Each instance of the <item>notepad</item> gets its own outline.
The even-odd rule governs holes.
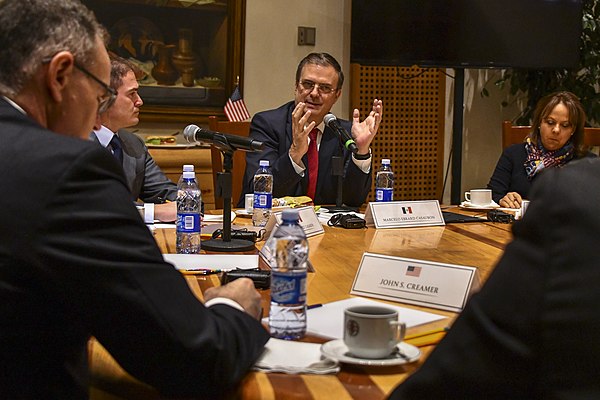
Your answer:
[[[410,308],[402,307],[360,297],[356,297],[325,304],[321,307],[312,308],[307,311],[307,332],[313,335],[329,339],[343,339],[344,310],[349,307],[356,306],[371,305],[389,307],[399,312],[399,320],[405,323],[408,328],[447,318],[442,315],[417,310]]]
[[[177,270],[183,270],[212,269],[218,269],[226,271],[238,268],[241,269],[253,269],[258,268],[258,255],[217,254],[163,254],[164,260],[173,264]]]

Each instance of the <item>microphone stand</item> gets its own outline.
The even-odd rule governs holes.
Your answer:
[[[231,170],[233,166],[233,154],[236,148],[232,146],[224,135],[215,135],[212,145],[221,151],[223,155],[223,168],[224,172],[217,172],[217,184],[215,190],[215,196],[223,198],[223,232],[221,238],[206,240],[201,243],[201,248],[208,251],[221,252],[238,252],[251,251],[255,250],[255,246],[254,242],[247,240],[231,238],[231,211],[232,181]]]
[[[343,205],[343,158],[339,156],[332,156],[332,175],[337,177],[336,205],[335,207],[327,207],[330,213],[351,212],[355,212],[359,209],[349,207]]]

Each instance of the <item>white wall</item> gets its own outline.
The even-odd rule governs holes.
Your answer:
[[[247,0],[246,11],[246,24],[244,74],[244,100],[251,114],[261,111],[278,107],[294,98],[295,73],[299,61],[310,52],[328,52],[338,60],[345,74],[349,75],[350,31],[350,10],[351,0]],[[297,41],[297,26],[316,27],[316,46],[298,46]],[[343,118],[348,118],[349,85],[344,84],[343,93],[332,111]]]
[[[517,106],[502,107],[501,103],[504,99],[511,103],[507,89],[501,90],[492,83],[500,77],[501,70],[481,69],[465,69],[464,98],[463,144],[461,190],[461,201],[464,191],[474,188],[485,188],[494,169],[502,150],[501,143],[501,125],[503,120],[512,120],[518,113]],[[454,104],[453,99],[454,79],[446,79],[445,143],[444,162],[446,167],[452,138],[452,127]],[[451,175],[449,178],[444,191],[444,203],[450,204]],[[482,97],[481,91],[484,86],[489,90],[490,97]],[[448,75],[453,76],[455,70],[447,69]]]

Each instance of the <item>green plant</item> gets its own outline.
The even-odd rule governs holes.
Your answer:
[[[503,71],[500,78],[493,83],[502,89],[507,85],[514,102],[523,101],[524,107],[518,116],[513,119],[516,124],[529,125],[536,104],[541,97],[554,91],[563,90],[571,91],[579,97],[585,109],[589,121],[600,123],[600,95],[598,91],[600,82],[600,5],[597,4],[600,0],[584,0],[583,6],[582,29],[580,44],[580,57],[577,67],[570,69],[544,70],[518,69],[514,68]],[[489,96],[488,90],[484,87],[481,92],[482,96]],[[506,107],[509,103],[505,101],[501,104]],[[549,22],[549,28],[557,21]]]

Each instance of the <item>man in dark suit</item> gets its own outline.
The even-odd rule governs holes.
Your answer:
[[[115,95],[108,85],[110,65],[104,42],[105,32],[91,12],[75,0],[31,0],[23,1],[0,1],[0,42],[4,45],[0,73],[0,171],[5,172],[0,184],[1,197],[0,204],[3,214],[0,236],[0,399],[88,399],[87,341],[93,335],[129,373],[171,397],[219,398],[231,392],[260,354],[269,335],[258,320],[261,300],[249,278],[205,292],[206,305],[198,301],[179,272],[164,262],[157,245],[135,209],[121,167],[106,150],[88,140],[97,113],[105,110]]]
[[[391,394],[393,399],[600,399],[600,311],[600,278],[598,249],[600,244],[600,159],[584,159],[570,163],[563,168],[547,170],[533,186],[530,205],[522,221],[514,224],[514,239],[480,292],[472,297],[446,337],[431,354],[422,367]]]
[[[370,144],[378,130],[382,113],[382,101],[375,99],[370,113],[361,123],[358,109],[354,109],[352,125],[347,121],[340,121],[343,127],[352,134],[358,148],[358,153],[354,155],[342,146],[340,140],[332,130],[324,125],[323,120],[341,94],[344,76],[339,63],[328,53],[311,53],[300,62],[296,73],[295,100],[275,109],[256,114],[252,120],[249,136],[264,143],[263,152],[246,153],[246,168],[243,183],[243,192],[237,207],[244,207],[244,194],[253,193],[253,177],[259,165],[259,160],[269,160],[274,179],[273,186],[273,197],[306,195],[312,198],[315,204],[336,204],[337,178],[332,173],[332,157],[341,157],[343,161],[343,203],[348,206],[357,207],[364,203],[371,186],[371,163]],[[315,146],[314,152],[317,166],[311,160],[311,146]]]
[[[124,60],[112,60],[110,86],[117,91],[117,96],[113,105],[103,113],[98,116],[99,120],[90,138],[108,148],[116,155],[123,168],[134,201],[140,200],[144,201],[145,219],[147,223],[152,223],[156,219],[165,222],[175,221],[177,212],[176,205],[177,187],[160,169],[151,156],[143,140],[136,135],[123,129],[137,125],[139,121],[139,112],[143,102],[138,92],[139,85],[131,65]]]

